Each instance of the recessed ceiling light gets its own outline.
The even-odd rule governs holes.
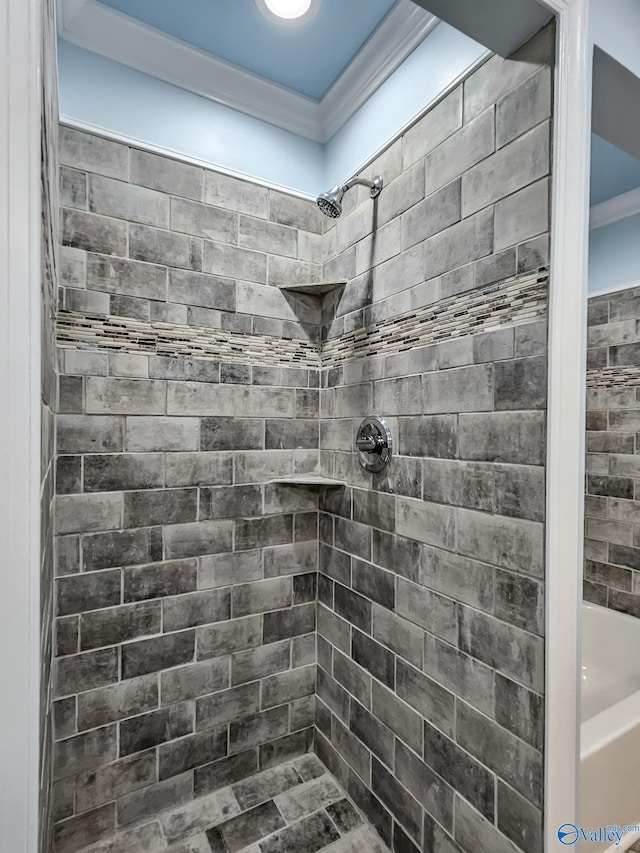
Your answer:
[[[320,5],[321,0],[256,0],[257,5],[266,17],[282,25],[297,26],[307,22],[313,18],[317,12]]]

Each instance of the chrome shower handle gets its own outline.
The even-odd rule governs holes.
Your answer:
[[[376,453],[381,453],[384,447],[386,447],[386,440],[380,435],[364,435],[357,438],[356,445],[358,449],[363,452]]]

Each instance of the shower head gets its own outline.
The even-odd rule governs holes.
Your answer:
[[[383,178],[377,175],[372,182],[361,178],[353,178],[344,184],[335,186],[328,192],[321,194],[317,199],[317,203],[319,208],[323,214],[331,218],[338,218],[342,213],[342,201],[345,193],[355,185],[362,185],[367,186],[370,190],[372,199],[377,197],[380,193],[383,187]]]

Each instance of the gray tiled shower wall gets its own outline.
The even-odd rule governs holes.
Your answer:
[[[638,440],[640,425],[640,338],[637,327],[640,320],[640,289],[636,288],[589,299],[588,320],[587,406],[584,599],[640,618],[640,447]]]
[[[442,343],[376,352],[360,360],[339,355],[323,370],[76,348],[61,349],[58,428],[56,773],[57,851],[71,853],[139,820],[314,746],[395,852],[535,853],[541,849],[543,709],[544,483],[547,336],[543,307],[515,326],[498,313],[491,332],[457,335]],[[70,312],[103,314],[255,334],[330,340],[443,300],[547,268],[553,32],[549,27],[509,61],[493,57],[380,157],[368,172],[382,172],[388,185],[375,206],[359,190],[348,195],[343,219],[323,222],[311,203],[70,130],[62,129],[63,308]],[[391,421],[398,451],[388,472],[373,478],[362,473],[351,450],[356,422],[375,411]],[[285,297],[273,285],[347,278],[342,300]],[[318,492],[267,482],[316,468],[347,481],[345,488]]]
[[[47,0],[42,6],[43,21],[42,58],[42,174],[42,221],[41,338],[41,419],[40,564],[40,700],[39,727],[40,732],[39,755],[39,852],[48,853],[51,849],[53,828],[52,777],[53,743],[51,695],[52,688],[54,596],[55,409],[56,405],[55,309],[57,280],[58,220],[57,151],[58,123],[57,82],[55,47],[55,12],[53,0]]]
[[[315,715],[316,610],[318,491],[268,484],[271,480],[318,469],[319,449],[319,369],[156,356],[71,348],[59,350],[60,382],[57,453],[56,786],[56,851],[75,851],[143,818],[310,749]],[[61,303],[66,309],[273,336],[318,340],[320,313],[312,299],[287,300],[273,285],[320,276],[321,217],[312,203],[62,127],[61,132],[62,253],[63,271]]]
[[[325,474],[346,480],[349,488],[321,496],[318,629],[317,752],[395,851],[538,852],[542,850],[543,765],[545,461],[547,329],[545,315],[513,327],[496,319],[495,329],[386,355],[383,351],[323,369],[321,383],[321,464]],[[382,173],[388,183],[375,210],[363,194],[326,233],[324,276],[349,278],[334,321],[327,318],[323,334],[328,340],[400,315],[441,301],[548,265],[552,29],[546,29],[509,61],[494,57],[396,143],[368,171]],[[359,420],[373,412],[389,419],[397,453],[388,469],[375,476],[362,471],[352,447]]]

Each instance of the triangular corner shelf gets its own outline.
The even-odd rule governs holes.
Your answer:
[[[338,289],[346,286],[347,282],[346,280],[331,282],[316,282],[300,284],[280,285],[278,289],[289,292],[322,297]]]
[[[268,482],[273,485],[304,486],[308,487],[317,486],[332,487],[337,488],[341,487],[343,488],[347,486],[346,482],[316,474],[305,474],[303,475],[296,475],[275,479]]]

